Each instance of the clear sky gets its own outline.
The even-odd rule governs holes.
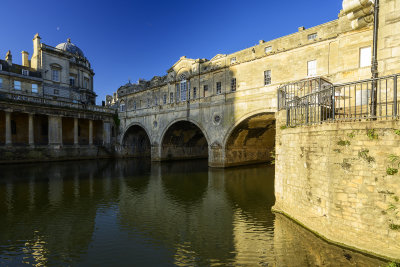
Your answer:
[[[259,40],[270,40],[296,32],[299,26],[312,27],[336,19],[342,4],[342,0],[308,0],[298,1],[288,0],[284,1],[226,0],[147,1],[119,0],[108,1],[98,0],[35,1],[31,0],[0,0],[0,10],[2,25],[0,29],[0,57],[4,59],[6,52],[11,49],[14,63],[21,64],[21,51],[26,49],[32,56],[32,39],[35,33],[39,33],[43,43],[55,46],[70,37],[72,42],[80,48],[91,63],[95,73],[94,82],[95,90],[98,95],[97,103],[101,103],[106,94],[111,94],[130,79],[134,83],[140,78],[150,79],[156,75],[165,75],[167,70],[182,56],[190,58],[205,58],[210,59],[217,54],[228,54],[257,44]]]

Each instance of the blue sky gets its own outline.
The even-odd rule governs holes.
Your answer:
[[[65,41],[69,37],[84,53],[91,63],[95,73],[95,90],[98,95],[97,104],[104,100],[106,94],[110,94],[130,79],[134,82],[141,78],[150,79],[156,75],[165,75],[167,70],[182,56],[190,58],[205,58],[210,59],[218,53],[227,54],[255,45],[261,39],[266,41],[296,32],[299,26],[312,27],[336,19],[342,4],[342,0],[272,1],[267,0],[227,1],[223,0],[183,1],[129,1],[75,0],[63,1],[1,0],[0,5],[2,24],[0,28],[0,57],[4,59],[7,50],[11,49],[14,63],[21,64],[21,51],[26,50],[32,55],[32,39],[35,33],[39,33],[44,43],[53,46]]]

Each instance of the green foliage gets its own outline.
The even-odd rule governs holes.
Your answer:
[[[400,230],[400,225],[395,224],[391,223],[389,226],[390,229],[393,230]]]
[[[283,126],[280,126],[281,131],[282,130],[287,129],[287,126],[285,125],[281,125]]]
[[[378,135],[379,134],[375,133],[375,129],[370,129],[367,131],[367,135],[370,140],[378,139]]]
[[[342,146],[349,146],[350,145],[350,141],[346,140],[341,140],[337,142],[337,145]]]
[[[393,262],[389,262],[391,263],[387,263],[389,264],[385,266],[387,267],[400,267],[400,263]]]
[[[349,138],[354,138],[355,136],[355,132],[353,131],[347,135]]]
[[[341,153],[341,150],[339,149],[333,149],[333,151],[337,153]]]
[[[400,167],[400,157],[394,154],[390,154],[389,157],[388,156],[390,162],[394,165],[397,163],[397,166]]]
[[[120,124],[120,119],[118,118],[118,114],[114,114],[113,118],[114,120],[114,122],[117,127],[118,128]]]
[[[399,197],[397,196],[392,196],[393,199],[397,202],[399,202]]]
[[[270,150],[270,155],[273,160],[271,161],[271,165],[275,165],[275,161],[276,155],[275,147],[271,152]]]
[[[375,162],[375,159],[371,156],[368,155],[369,151],[368,149],[362,149],[362,150],[358,152],[358,157],[363,159],[367,161],[368,163]]]
[[[389,175],[394,175],[398,173],[398,169],[393,168],[389,167],[387,167],[386,173]]]
[[[394,131],[395,134],[400,136],[400,130],[399,129],[397,130]]]

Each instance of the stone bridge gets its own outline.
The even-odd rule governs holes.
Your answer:
[[[151,156],[152,161],[157,161],[200,158],[208,158],[209,166],[214,167],[225,167],[270,161],[275,144],[275,113],[277,109],[276,86],[266,86],[233,93],[225,93],[208,97],[179,102],[119,113],[120,125],[120,145],[119,153],[124,156]]]

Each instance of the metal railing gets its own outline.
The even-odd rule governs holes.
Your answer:
[[[21,94],[17,94],[8,92],[0,92],[0,100],[14,101],[21,102],[25,102],[42,105],[57,106],[55,107],[69,108],[78,109],[97,112],[101,112],[105,113],[114,114],[116,110],[105,107],[94,105],[88,105],[59,100],[56,100],[37,96]]]
[[[317,124],[322,122],[345,121],[350,121],[367,119],[393,119],[398,118],[399,105],[398,86],[400,78],[400,74],[396,74],[379,78],[341,84],[331,84],[322,78],[313,78],[285,85],[278,88],[278,110],[286,109],[287,113],[287,126],[293,126]],[[310,86],[305,86],[305,82],[309,82]]]

